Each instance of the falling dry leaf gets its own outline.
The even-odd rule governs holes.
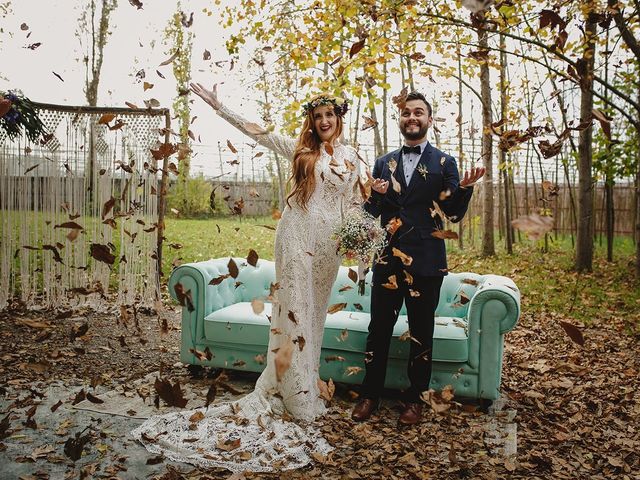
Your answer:
[[[393,256],[399,257],[404,266],[409,266],[413,263],[413,259],[412,257],[405,254],[400,250],[394,247],[392,247],[392,252]]]
[[[257,315],[259,315],[264,311],[265,307],[264,301],[260,299],[253,299],[251,303],[252,308],[254,313]]]
[[[536,240],[544,236],[548,232],[552,230],[554,222],[553,218],[548,216],[542,216],[534,213],[529,215],[522,216],[515,219],[511,222],[515,228],[524,232],[532,239]]]
[[[394,290],[399,288],[398,287],[396,275],[392,275],[388,277],[388,283],[384,283],[381,285],[385,288]]]
[[[329,314],[333,314],[346,308],[347,304],[348,303],[337,303],[330,306],[329,305],[328,312]]]
[[[276,378],[279,383],[282,379],[282,378],[286,371],[290,368],[291,360],[294,348],[294,344],[289,340],[287,340],[282,347],[280,347],[275,356],[274,360],[276,371]]]
[[[331,401],[334,395],[335,391],[335,386],[331,377],[328,382],[324,382],[324,381],[318,378],[317,380],[317,384],[319,391],[319,396],[327,401]]]
[[[584,347],[584,338],[581,331],[574,325],[570,323],[564,321],[560,321],[560,325],[561,325],[568,336],[577,344]]]

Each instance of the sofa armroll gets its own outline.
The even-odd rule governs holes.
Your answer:
[[[469,326],[469,357],[468,362],[471,367],[478,370],[479,380],[479,394],[480,398],[494,399],[498,397],[501,378],[503,347],[503,335],[514,328],[520,315],[520,297],[519,290],[509,278],[491,275],[483,283],[471,299],[468,312]]]

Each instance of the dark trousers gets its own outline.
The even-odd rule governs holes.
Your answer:
[[[381,394],[384,386],[390,343],[399,312],[404,300],[406,304],[410,335],[410,355],[408,361],[408,375],[410,382],[410,387],[405,396],[407,402],[419,402],[421,393],[429,388],[432,365],[432,352],[435,310],[438,303],[443,276],[430,276],[426,277],[414,275],[412,285],[407,284],[401,263],[391,259],[388,265],[376,264],[373,275],[371,301],[371,317],[366,347],[365,362],[366,371],[361,393],[364,398],[377,399]],[[391,275],[396,275],[398,289],[390,289],[382,286]],[[410,289],[419,293],[419,296],[411,295]]]

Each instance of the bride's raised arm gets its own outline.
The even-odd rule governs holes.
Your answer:
[[[214,84],[212,90],[206,89],[202,84],[196,83],[190,83],[191,91],[200,97],[216,111],[222,118],[261,145],[291,160],[293,159],[296,144],[296,140],[289,137],[266,131],[256,124],[251,122],[243,117],[232,111],[222,104],[217,95],[217,85]],[[262,129],[265,133],[260,133]]]

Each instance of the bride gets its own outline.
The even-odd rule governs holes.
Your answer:
[[[341,261],[331,235],[348,209],[359,209],[364,199],[358,155],[354,149],[340,142],[347,105],[344,100],[325,94],[314,97],[304,107],[304,123],[297,141],[272,133],[260,133],[256,126],[228,109],[218,99],[216,85],[210,91],[200,84],[191,84],[191,89],[206,102],[223,118],[262,145],[292,160],[291,190],[276,231],[275,244],[276,281],[279,285],[273,310],[266,367],[258,379],[253,392],[235,402],[150,418],[131,433],[152,453],[162,453],[168,458],[208,467],[223,467],[233,471],[269,471],[301,467],[310,462],[312,453],[326,455],[332,448],[314,427],[313,422],[327,410],[320,392],[323,384],[318,375],[321,347],[329,297]],[[277,368],[276,353],[281,349],[292,356],[289,369]]]

